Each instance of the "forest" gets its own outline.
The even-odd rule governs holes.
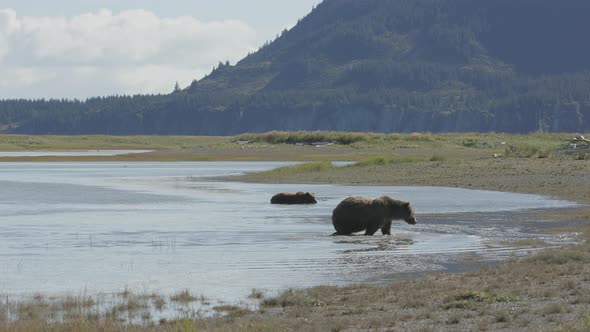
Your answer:
[[[590,21],[585,17],[590,10],[590,1],[578,0],[325,0],[297,24],[234,65],[222,62],[208,75],[185,88],[163,95],[146,95],[99,97],[82,100],[0,100],[0,132],[39,134],[105,134],[118,135],[141,134],[224,135],[275,130],[317,130],[399,132],[580,132],[590,130],[590,36]]]

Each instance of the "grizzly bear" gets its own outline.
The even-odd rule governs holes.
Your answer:
[[[271,199],[271,204],[286,204],[290,205],[295,204],[316,204],[317,202],[315,198],[315,194],[308,192],[298,192],[296,193],[278,193],[274,195]]]
[[[409,202],[399,201],[386,196],[382,196],[375,199],[370,199],[358,196],[352,196],[345,199],[333,210],[332,219],[333,225],[336,231],[335,235],[346,235],[362,231],[365,231],[365,235],[372,235],[380,228],[383,235],[391,235],[391,224],[393,219],[403,219],[409,224],[413,225],[417,222],[412,208]]]

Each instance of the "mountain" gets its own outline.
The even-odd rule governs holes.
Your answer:
[[[295,26],[234,65],[221,64],[212,73],[183,90],[168,95],[95,98],[83,102],[58,100],[48,101],[13,100],[0,102],[0,126],[5,132],[80,134],[196,134],[219,135],[276,130],[319,130],[401,132],[425,131],[438,132],[490,131],[523,133],[537,131],[583,132],[590,129],[590,23],[586,17],[590,9],[590,1],[584,0],[325,0]]]

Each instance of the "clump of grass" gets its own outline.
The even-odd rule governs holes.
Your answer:
[[[155,294],[152,297],[152,301],[155,309],[159,310],[157,311],[162,311],[166,304],[166,303],[165,299],[162,296]]]
[[[314,162],[310,163],[305,163],[292,166],[287,166],[274,169],[269,171],[263,172],[260,174],[267,176],[276,176],[298,174],[316,172],[328,170],[333,169],[334,167],[331,162]]]
[[[546,307],[542,310],[543,315],[548,315],[559,314],[565,312],[565,310],[562,305],[557,303],[553,303]]]
[[[518,298],[510,295],[504,295],[490,294],[485,292],[473,291],[469,291],[460,294],[448,297],[444,300],[443,304],[443,308],[447,310],[452,309],[465,309],[473,307],[476,303],[490,303],[509,302],[513,302],[518,300]]]
[[[219,305],[221,306],[217,306],[213,307],[213,310],[227,314],[228,316],[237,317],[246,315],[250,313],[251,313],[251,311],[247,309],[232,305]]]
[[[480,149],[488,149],[495,148],[497,144],[496,142],[488,140],[484,140],[473,138],[467,138],[461,141],[461,145],[465,147]]]
[[[566,280],[563,284],[562,289],[567,290],[575,290],[577,285],[575,281],[570,279],[571,280]]]
[[[585,262],[589,259],[582,253],[572,250],[563,249],[561,250],[549,250],[542,252],[527,259],[527,261],[532,262],[548,264],[552,264],[561,265],[566,264],[570,262]]]
[[[447,310],[450,309],[465,309],[471,307],[475,303],[484,302],[487,297],[487,295],[483,293],[479,292],[468,292],[460,294],[453,296],[451,296],[445,299],[443,304],[443,308]]]
[[[432,156],[429,160],[429,161],[434,162],[438,162],[446,160],[447,159],[443,156],[435,154],[435,155]]]
[[[510,322],[511,318],[511,317],[510,313],[506,310],[501,310],[494,313],[494,315],[495,321],[498,323],[505,323]]]
[[[19,320],[39,320],[43,319],[49,315],[49,309],[47,305],[36,303],[18,303],[16,306],[16,311],[18,315]]]
[[[418,308],[422,308],[426,306],[426,302],[422,299],[414,298],[409,298],[399,304],[404,308],[414,308],[414,309]]]
[[[131,294],[131,292],[127,286],[126,286],[123,291],[119,293],[120,296],[124,298],[126,298],[130,296]]]
[[[505,149],[505,155],[509,157],[524,158],[549,158],[553,151],[549,148],[533,145],[523,144],[525,145],[513,145]]]
[[[375,157],[367,159],[354,163],[352,166],[357,166],[361,167],[368,166],[372,166],[385,165],[389,163],[389,160],[384,157]]]
[[[120,313],[126,313],[133,316],[137,311],[148,309],[149,307],[148,303],[143,299],[136,296],[127,296],[122,303],[117,306],[113,308],[113,314]]]
[[[446,324],[451,325],[456,325],[460,323],[460,317],[456,315],[449,317],[446,322]]]
[[[425,158],[416,156],[407,156],[391,155],[386,156],[378,156],[359,161],[348,167],[356,167],[377,166],[396,164],[409,163],[425,161]]]
[[[93,298],[87,296],[81,297],[74,297],[68,296],[61,302],[60,307],[65,311],[70,311],[77,308],[88,308],[93,307],[96,303]]]
[[[316,297],[312,296],[306,291],[296,291],[292,289],[283,292],[276,297],[267,299],[262,302],[262,307],[321,307],[327,305],[322,301],[318,300]]]
[[[251,293],[248,297],[252,299],[262,299],[264,297],[264,293],[260,290],[256,289],[252,289]]]
[[[590,330],[590,313],[588,313],[584,315],[580,318],[580,326],[585,330]]]
[[[190,292],[189,290],[184,290],[175,294],[170,297],[170,300],[174,302],[185,303],[195,302],[197,299],[197,297],[193,296]]]

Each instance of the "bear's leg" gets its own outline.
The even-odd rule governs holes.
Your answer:
[[[374,234],[379,228],[379,225],[375,223],[369,223],[365,233],[365,235],[370,236]]]
[[[383,235],[391,235],[391,229],[392,221],[390,220],[386,220],[388,221],[385,221],[384,225],[381,229]]]

